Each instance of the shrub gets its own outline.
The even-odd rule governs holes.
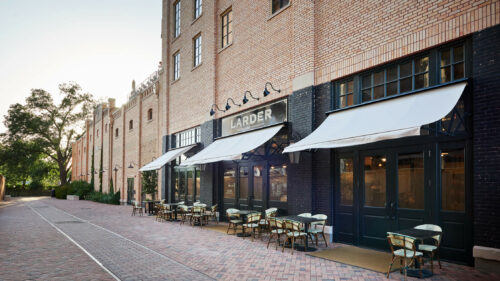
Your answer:
[[[112,194],[113,193],[104,193],[97,191],[93,191],[88,194],[85,197],[86,200],[90,200],[96,202],[118,205],[120,204],[120,190],[116,193]]]
[[[67,193],[68,195],[69,185],[67,184],[65,185],[63,185],[56,188],[55,193],[56,198],[61,199],[66,199]]]
[[[70,185],[70,189],[68,190],[68,194],[72,195],[76,195],[80,197],[82,199],[93,190],[90,184],[85,181],[72,181]]]
[[[34,191],[39,191],[44,189],[44,188],[43,184],[39,181],[32,181],[29,186],[29,190]]]

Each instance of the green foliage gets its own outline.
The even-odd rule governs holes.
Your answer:
[[[44,188],[43,184],[39,181],[37,180],[32,181],[29,185],[29,190],[32,191],[43,190]]]
[[[96,202],[104,203],[108,204],[119,205],[120,203],[120,190],[116,193],[112,194],[113,193],[104,193],[96,191],[93,191],[86,196],[85,195],[85,200],[90,200]]]
[[[99,192],[103,193],[102,192],[103,180],[103,150],[101,146],[100,152],[101,150],[100,159],[99,176]]]
[[[0,152],[0,171],[6,178],[6,182],[7,186],[13,186],[19,184],[24,185],[27,181],[34,180],[41,181],[44,176],[49,170],[49,166],[46,161],[42,161],[42,154],[40,153],[40,149],[35,142],[26,141],[22,139],[10,138],[4,135],[1,137]]]
[[[142,174],[142,184],[143,192],[151,195],[153,200],[155,199],[155,195],[157,190],[158,177],[156,169],[152,171],[144,171]]]
[[[91,165],[91,179],[90,184],[92,188],[93,191],[94,188],[94,170],[95,172],[94,163],[94,148],[92,145]]]
[[[9,141],[21,140],[34,143],[39,151],[54,161],[57,165],[60,184],[63,185],[68,181],[68,174],[71,169],[70,163],[72,154],[71,147],[71,143],[74,142],[78,135],[75,129],[84,123],[86,119],[90,116],[95,104],[91,95],[86,93],[82,93],[79,85],[72,83],[59,85],[59,89],[62,95],[61,103],[57,104],[54,101],[51,94],[41,89],[33,89],[30,96],[26,98],[25,104],[15,104],[11,105],[6,116],[4,123],[8,130],[5,136]]]
[[[68,196],[69,185],[65,184],[65,185],[58,186],[55,190],[55,194],[56,198],[61,199],[66,199],[67,194]]]
[[[91,193],[92,189],[91,185],[85,181],[78,180],[80,181],[75,181],[71,182],[69,192],[68,190],[68,194],[72,195],[76,195],[80,197],[80,199],[82,199],[87,195]]]
[[[4,193],[13,197],[18,197],[43,196],[51,196],[51,190],[26,190],[21,187],[23,186],[20,186],[16,187],[6,187],[6,192]]]
[[[109,192],[110,194],[114,194],[114,190],[113,181],[111,177],[109,185]]]

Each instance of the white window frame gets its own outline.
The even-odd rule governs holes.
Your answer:
[[[194,14],[195,12],[194,17],[195,19],[199,18],[202,14],[202,0],[196,0],[194,1],[195,6],[194,4],[195,9]]]
[[[174,5],[174,38],[178,37],[179,36],[181,31],[180,26],[181,22],[180,24],[181,17],[180,19],[181,5],[181,1],[179,0]]]
[[[173,67],[174,65],[173,74],[174,81],[180,78],[180,52],[178,52],[174,54],[174,62]]]
[[[200,33],[199,35],[195,37],[193,41],[194,47],[194,52],[193,50],[194,58],[194,67],[195,67],[201,64],[202,60],[202,37]]]

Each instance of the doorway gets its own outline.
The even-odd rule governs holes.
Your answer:
[[[132,201],[135,201],[135,197],[134,182],[134,178],[127,178],[127,204],[132,204]]]

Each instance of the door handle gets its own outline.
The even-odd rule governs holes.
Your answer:
[[[391,202],[391,219],[395,219],[396,217],[396,206],[397,206],[396,202]]]

